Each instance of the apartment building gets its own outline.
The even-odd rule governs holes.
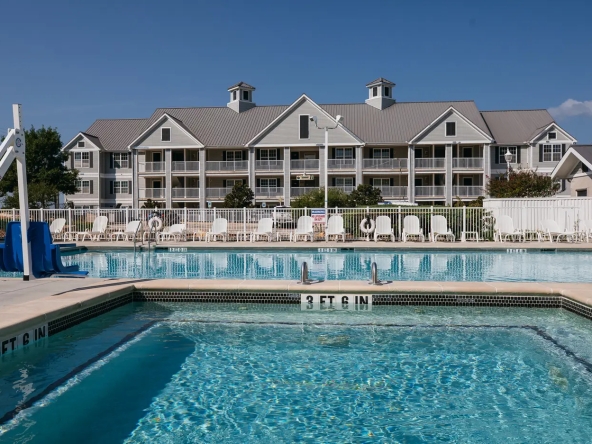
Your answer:
[[[220,206],[235,182],[247,183],[254,191],[256,204],[288,204],[295,197],[324,185],[326,171],[330,186],[349,192],[362,183],[380,188],[384,199],[449,205],[456,199],[471,200],[484,194],[484,186],[489,179],[506,171],[505,152],[512,153],[511,168],[536,168],[539,172],[550,174],[567,149],[577,141],[558,125],[546,110],[479,111],[474,101],[426,102],[397,102],[394,97],[395,84],[381,77],[366,85],[368,96],[364,103],[338,104],[318,104],[304,93],[289,105],[257,106],[254,101],[255,87],[242,82],[228,88],[229,102],[223,107],[159,108],[146,119],[100,119],[67,143],[63,149],[71,153],[69,166],[80,171],[79,193],[65,197],[79,208],[141,207],[148,198],[170,208]],[[325,126],[329,126],[328,149],[325,153]],[[341,124],[336,121],[337,115],[345,117]]]

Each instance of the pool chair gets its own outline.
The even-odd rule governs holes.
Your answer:
[[[303,237],[306,242],[306,238],[310,238],[311,242],[314,241],[313,221],[311,216],[301,216],[298,220],[296,230],[292,234],[291,241],[297,242],[299,238]]]
[[[251,233],[250,237],[250,241],[254,242],[261,239],[259,238],[267,238],[267,242],[271,242],[272,238],[273,228],[273,218],[263,218],[258,221],[257,229]]]
[[[159,234],[159,238],[162,242],[162,240],[172,240],[181,241],[181,239],[186,240],[186,224],[172,224],[166,231],[164,230]]]
[[[326,239],[330,240],[331,236],[333,236],[337,242],[341,236],[343,242],[345,242],[345,233],[343,217],[340,215],[334,215],[329,218],[327,228],[326,235]]]
[[[227,241],[228,233],[228,223],[227,219],[223,218],[218,218],[213,221],[212,226],[210,231],[206,233],[206,242],[210,242],[211,240],[216,241],[220,237],[225,242]]]
[[[84,241],[87,237],[91,240],[95,241],[99,241],[101,238],[104,239],[106,238],[106,234],[108,222],[108,218],[105,216],[97,216],[93,223],[92,229],[90,231],[80,232],[75,233],[76,241],[78,241],[80,235],[82,241]]]
[[[558,243],[562,237],[567,241],[570,242],[574,241],[576,237],[576,232],[572,231],[561,230],[561,229],[555,220],[547,220],[543,221],[543,231],[541,235],[541,240],[548,240],[552,243],[554,238]]]
[[[53,240],[59,239],[64,237],[64,235],[63,231],[66,223],[66,219],[62,218],[56,218],[58,219],[54,219],[49,227],[50,233]]]
[[[585,221],[580,221],[579,226],[580,239],[583,241],[590,242],[590,239],[592,239],[592,220],[587,220]]]
[[[504,215],[500,216],[496,219],[496,236],[499,240],[501,242],[507,241],[508,237],[512,238],[514,241],[517,237],[519,241],[524,238],[524,232],[515,228],[511,216]]]
[[[132,240],[136,239],[137,240],[142,237],[142,221],[130,221],[126,226],[126,227],[123,231],[115,232],[111,233],[110,238],[115,241],[122,240]]]
[[[390,217],[386,216],[378,216],[376,219],[376,225],[374,233],[374,241],[377,242],[380,237],[385,237],[389,238],[393,242],[395,241],[395,237],[393,229],[391,223]]]
[[[403,223],[402,239],[405,243],[409,237],[416,238],[422,242],[425,242],[425,237],[423,231],[420,227],[420,223],[418,217],[414,215],[409,215],[404,218]]]
[[[431,216],[431,232],[429,237],[432,242],[436,242],[438,239],[438,237],[442,237],[446,240],[455,241],[455,236],[450,228],[448,227],[446,218],[441,215]]]

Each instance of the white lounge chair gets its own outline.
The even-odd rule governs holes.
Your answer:
[[[108,222],[108,218],[105,216],[97,216],[93,223],[92,229],[90,231],[80,232],[75,233],[76,239],[77,242],[80,235],[82,241],[84,241],[88,235],[90,240],[98,241],[102,238],[105,239],[107,228]]]
[[[517,236],[519,242],[521,238],[524,239],[524,232],[515,228],[511,216],[503,215],[496,218],[496,228],[497,238],[502,242],[507,241],[507,237],[511,237],[514,241]]]
[[[418,217],[414,215],[409,215],[404,218],[403,223],[402,239],[405,243],[409,237],[415,237],[425,243],[425,237],[422,228],[420,228],[420,223]]]
[[[301,216],[298,220],[296,230],[292,234],[291,241],[297,242],[298,238],[303,237],[305,240],[310,237],[311,242],[314,241],[313,221],[311,216]]]
[[[330,240],[331,235],[335,237],[336,241],[338,241],[340,236],[341,236],[343,242],[345,242],[345,236],[344,221],[342,215],[334,215],[329,218],[327,228],[326,235],[326,239]]]
[[[447,224],[447,219],[441,215],[431,216],[431,229],[430,238],[432,242],[436,242],[438,239],[438,237],[444,237],[445,240],[451,240],[453,243],[455,240],[455,236],[452,231]]]
[[[272,238],[273,230],[273,218],[263,218],[258,221],[257,229],[251,233],[250,237],[250,241],[253,242],[258,240],[262,237],[266,237],[268,242],[271,242]]]
[[[543,221],[543,232],[540,240],[548,240],[552,243],[554,238],[559,242],[563,236],[567,242],[568,241],[571,242],[575,240],[577,234],[573,231],[561,230],[561,229],[555,220],[547,220]]]
[[[584,241],[589,242],[592,237],[592,220],[587,220],[585,221],[580,221],[579,226],[580,237],[582,241]]]
[[[142,222],[138,220],[139,221],[132,221],[127,224],[125,230],[116,232],[110,234],[111,239],[117,241],[121,239],[124,240],[134,240],[134,238],[142,238]]]
[[[212,240],[216,241],[219,235],[225,243],[227,241],[228,233],[228,223],[227,219],[223,218],[218,218],[213,221],[212,226],[210,231],[206,233],[206,242]]]
[[[49,227],[51,235],[54,240],[61,238],[63,238],[63,230],[65,226],[66,223],[66,219],[62,218],[58,218],[53,220]]]
[[[174,224],[167,228],[169,230],[163,230],[159,235],[160,240],[175,240],[179,241],[186,238],[186,224]]]
[[[394,232],[392,226],[390,217],[386,216],[378,216],[376,219],[376,224],[374,234],[374,241],[377,242],[380,237],[388,237],[393,242],[395,241],[395,237]]]

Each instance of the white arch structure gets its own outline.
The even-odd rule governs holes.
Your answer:
[[[13,104],[13,114],[14,128],[10,128],[6,137],[0,145],[0,181],[14,160],[16,159],[17,163],[18,189],[19,194],[20,214],[22,241],[23,261],[23,280],[27,281],[34,278],[32,271],[31,260],[31,249],[28,241],[29,213],[27,183],[26,162],[25,151],[26,153],[25,134],[22,129],[21,108],[21,104]]]

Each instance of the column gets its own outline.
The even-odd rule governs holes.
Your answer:
[[[207,208],[207,204],[206,187],[207,183],[206,174],[206,152],[205,148],[199,148],[199,177],[200,199],[199,197],[200,204],[200,208]]]
[[[319,184],[320,188],[325,186],[325,171],[327,167],[326,162],[326,156],[324,144],[323,146],[319,146]]]
[[[166,204],[165,207],[169,209],[172,208],[172,153],[171,149],[165,149],[165,180],[166,184],[165,189]]]
[[[248,162],[248,183],[250,188],[255,192],[256,190],[256,164],[255,160],[256,160],[255,147],[249,147]]]
[[[446,170],[445,179],[445,196],[447,205],[452,205],[453,193],[453,183],[452,168],[453,148],[453,144],[447,144],[445,148],[445,172]]]
[[[137,150],[132,149],[130,154],[131,158],[132,172],[132,208],[136,209],[139,208],[139,186],[138,163],[138,155]]]
[[[283,194],[284,200],[284,206],[290,206],[291,198],[291,172],[290,168],[291,152],[290,147],[284,147],[283,151],[284,167],[284,196]]]
[[[415,202],[415,167],[414,163],[415,157],[415,149],[414,145],[409,145],[408,150],[408,201],[411,203]]]
[[[482,195],[487,196],[486,188],[489,181],[491,177],[491,158],[490,145],[486,143],[483,147],[483,191]]]
[[[357,146],[353,149],[355,149],[356,169],[356,187],[363,183],[363,146]]]

